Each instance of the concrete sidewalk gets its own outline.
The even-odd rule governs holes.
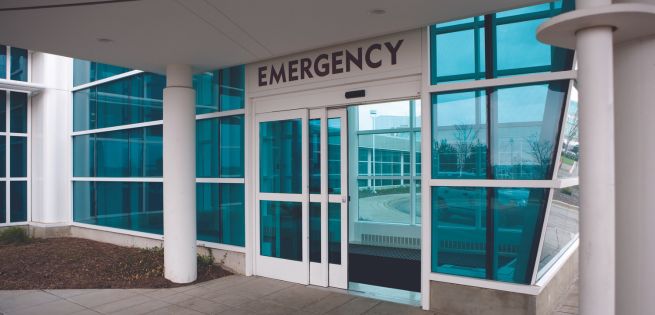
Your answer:
[[[183,287],[167,289],[98,289],[76,290],[38,290],[0,291],[0,313],[7,315],[20,314],[46,314],[50,315],[65,314],[217,314],[382,314],[394,315],[399,314],[435,314],[415,307],[360,297],[348,294],[344,291],[301,285],[259,277],[247,277],[235,275],[198,284]]]

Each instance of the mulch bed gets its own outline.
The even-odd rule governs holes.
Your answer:
[[[29,243],[20,245],[0,245],[0,290],[31,289],[71,289],[94,288],[163,288],[180,286],[164,278],[163,273],[164,266],[163,251],[159,249],[143,249],[123,247],[79,238],[53,238],[51,239],[33,239]],[[218,266],[198,263],[198,283],[218,278],[231,274]]]

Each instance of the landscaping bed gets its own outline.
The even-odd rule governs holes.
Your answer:
[[[31,289],[70,289],[93,288],[162,288],[180,286],[165,279],[163,275],[163,252],[162,248],[144,249],[123,247],[79,238],[52,238],[50,239],[28,239],[18,243],[0,245],[0,290]],[[213,263],[213,258],[198,256],[198,283],[218,278],[231,274]]]

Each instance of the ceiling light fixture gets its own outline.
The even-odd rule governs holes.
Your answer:
[[[370,14],[375,15],[381,15],[386,14],[386,10],[382,9],[373,9],[369,11]]]
[[[97,41],[101,43],[109,43],[113,42],[113,40],[108,38],[97,38]]]

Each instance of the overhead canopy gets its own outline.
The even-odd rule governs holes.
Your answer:
[[[547,1],[538,0],[333,0],[83,0],[5,0],[0,3],[0,43],[39,51],[162,73],[166,65],[174,63],[193,65],[195,72],[252,62],[346,42],[413,29],[439,22],[498,11]]]

